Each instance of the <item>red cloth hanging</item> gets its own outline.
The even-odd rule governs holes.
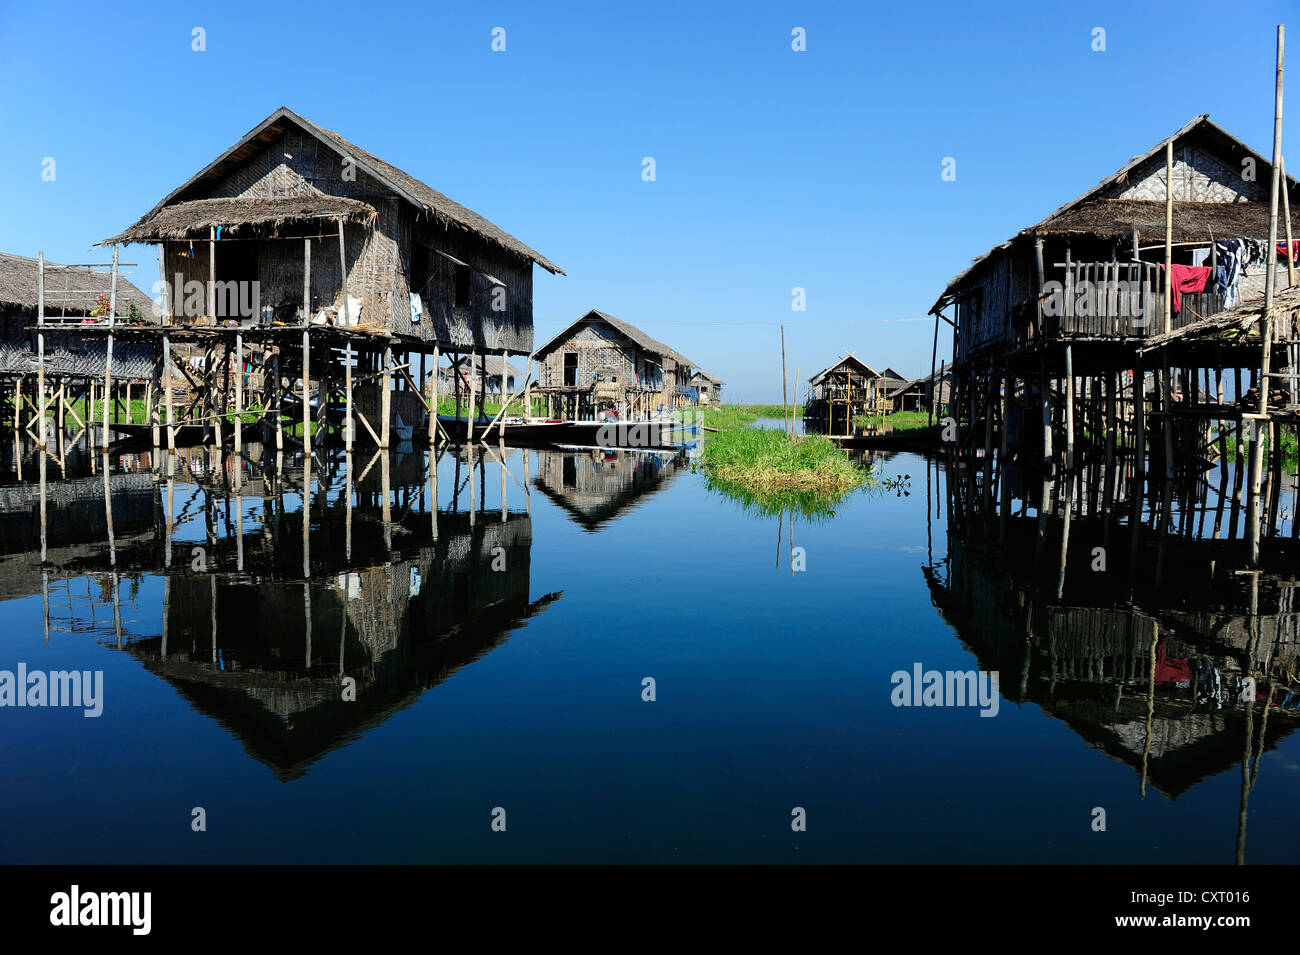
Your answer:
[[[1300,254],[1300,240],[1296,240],[1291,243],[1291,253],[1289,257],[1294,262]],[[1288,257],[1287,250],[1287,245],[1285,241],[1278,241],[1276,248],[1277,254],[1284,257]]]
[[[1181,297],[1182,293],[1199,294],[1204,291],[1212,273],[1211,267],[1205,266],[1195,266],[1176,264],[1170,267],[1171,285],[1172,293],[1171,298],[1172,312],[1179,312],[1181,308]]]

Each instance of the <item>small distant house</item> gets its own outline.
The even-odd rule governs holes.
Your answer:
[[[815,374],[809,379],[804,414],[805,423],[824,433],[837,434],[849,434],[851,429],[851,421],[854,416],[875,410],[883,396],[880,384],[883,376],[851,353],[831,366]]]
[[[665,413],[692,402],[687,390],[694,371],[693,363],[670,347],[654,339],[631,324],[594,309],[557,334],[535,352],[541,373],[534,394],[546,397],[549,414],[586,420],[608,409],[624,419]]]
[[[722,404],[722,390],[725,383],[719,379],[702,371],[697,371],[689,380],[688,387],[695,389],[697,402],[701,405]]]
[[[457,376],[461,378],[461,390],[467,393],[471,389],[476,393],[482,391],[494,395],[511,394],[523,384],[523,372],[507,359],[497,356],[463,356],[438,370],[443,392],[447,393],[454,390]]]
[[[886,396],[907,384],[909,380],[908,376],[903,375],[891,367],[886,367],[881,374],[881,378],[878,383],[878,390],[881,395]]]
[[[942,375],[937,371],[935,373],[908,381],[886,395],[892,412],[905,411],[927,412],[933,409],[937,414],[948,406],[950,399],[951,373],[945,371]]]

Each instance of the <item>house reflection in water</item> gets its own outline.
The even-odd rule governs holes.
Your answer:
[[[589,532],[599,530],[649,495],[665,488],[680,473],[689,466],[686,451],[672,452],[592,448],[537,451],[537,472],[534,485]]]
[[[73,630],[93,630],[103,643],[121,648],[175,688],[197,711],[216,719],[281,780],[297,779],[321,756],[354,740],[498,645],[561,594],[530,600],[531,515],[524,509],[483,511],[481,495],[471,507],[461,485],[473,486],[483,455],[472,469],[455,461],[457,484],[450,509],[430,509],[423,490],[436,486],[420,454],[358,461],[355,480],[342,460],[261,470],[240,457],[209,449],[185,451],[172,475],[113,474],[112,494],[100,498],[100,527],[91,522],[65,567],[50,547],[45,565],[34,550],[13,556],[5,580],[15,582],[17,564],[30,565],[31,593],[46,592],[47,627],[52,593],[56,625],[66,609]],[[119,582],[161,577],[161,606],[138,609],[141,622],[123,627],[117,608]],[[107,551],[90,544],[105,535],[104,515],[120,529],[119,508],[127,513],[130,536],[110,536]],[[114,630],[84,626],[97,603],[112,600]],[[91,576],[110,587],[97,598],[71,584]],[[46,489],[50,498],[74,492],[76,484],[69,481]],[[25,520],[30,507],[2,516],[7,525]]]
[[[1139,796],[1151,788],[1175,800],[1207,778],[1240,766],[1242,777],[1237,859],[1244,862],[1246,806],[1260,770],[1260,757],[1300,724],[1300,619],[1293,557],[1276,541],[1272,569],[1245,570],[1245,541],[1174,534],[1171,509],[1156,501],[1148,518],[1070,506],[1071,489],[1047,488],[1031,503],[1013,497],[1014,476],[1002,476],[1005,497],[1000,505],[982,469],[951,461],[926,472],[926,491],[946,486],[946,500],[931,499],[931,515],[943,515],[948,544],[947,558],[931,559],[924,570],[935,604],[985,671],[1000,671],[1000,691],[1011,702],[1036,704],[1105,754],[1132,767]]]

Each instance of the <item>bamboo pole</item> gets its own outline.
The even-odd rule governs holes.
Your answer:
[[[311,458],[310,356],[309,330],[311,319],[310,283],[311,279],[311,246],[310,239],[304,239],[303,325],[302,330],[302,403],[303,447],[305,457]],[[343,299],[346,304],[346,275],[344,275]]]
[[[243,372],[243,343],[242,332],[237,332],[235,339],[236,345],[235,349],[236,353],[235,358],[236,367],[235,376],[235,393],[234,450],[236,454],[242,454]]]
[[[1273,328],[1272,309],[1276,279],[1276,251],[1281,163],[1281,142],[1283,107],[1284,25],[1279,24],[1277,30],[1274,135],[1272,163],[1272,186],[1270,198],[1270,218],[1267,257],[1265,300],[1262,322],[1258,417],[1255,421],[1267,421]],[[1263,463],[1263,444],[1257,426],[1253,429],[1250,464],[1250,489],[1247,509],[1248,517],[1248,542],[1251,566],[1258,566],[1260,533],[1259,496]]]
[[[353,357],[352,344],[350,339],[346,342],[344,371],[345,385],[345,450],[349,455],[353,449],[354,433],[355,429],[353,403],[353,378],[352,373]]]
[[[472,378],[468,384],[467,390],[469,394],[468,411],[466,422],[467,443],[472,446],[473,444],[473,428],[475,404],[475,396]],[[477,362],[477,356],[476,352],[471,352],[471,364],[470,362],[471,373]]]
[[[434,446],[436,438],[436,431],[438,423],[439,392],[440,388],[439,373],[440,351],[439,346],[435,343],[433,355],[433,380],[432,397],[428,427],[428,436],[430,447]]]
[[[342,282],[342,312],[344,327],[351,327],[350,314],[347,291],[347,268],[345,251],[344,220],[341,216],[338,223],[338,242]],[[307,311],[310,311],[309,288],[305,293]]]
[[[1293,252],[1292,224],[1289,203],[1289,191],[1286,176],[1284,158],[1279,156],[1278,160],[1281,183],[1281,197],[1285,224],[1288,278],[1288,288],[1292,288],[1295,284]]]
[[[112,399],[112,374],[114,339],[112,331],[115,323],[119,252],[118,247],[114,244],[112,264],[112,273],[110,282],[109,331],[107,338],[104,383],[104,392],[105,400],[102,425],[102,443],[106,449],[109,443],[110,404]]]
[[[282,411],[283,383],[280,371],[280,353],[278,347],[272,358],[272,370],[274,381],[272,392],[275,424],[275,441],[277,456],[283,451],[283,416]]]
[[[380,449],[388,450],[389,445],[389,437],[391,425],[391,394],[392,376],[391,372],[392,358],[391,343],[386,343],[383,355],[384,366],[382,370],[380,403],[381,417],[380,435],[381,439]]]
[[[1171,275],[1173,195],[1172,181],[1173,169],[1173,142],[1171,138],[1166,144],[1166,191],[1165,214],[1164,277],[1163,330],[1166,335],[1172,330],[1172,279]]]
[[[1075,464],[1075,426],[1074,415],[1075,393],[1075,381],[1073,373],[1072,346],[1067,344],[1065,350],[1066,404],[1065,410],[1066,440],[1066,467],[1068,472],[1073,472]]]
[[[165,406],[167,442],[169,454],[174,453],[175,449],[175,428],[174,403],[172,383],[172,366],[173,356],[170,344],[170,336],[168,331],[164,330],[163,334],[164,368],[163,376],[164,400]]]
[[[206,310],[215,327],[216,318],[215,309],[215,251],[216,231],[215,227],[210,227],[209,246],[209,277],[207,285],[207,306]]]
[[[782,372],[783,402],[783,424],[789,436],[791,429],[787,414],[787,406],[788,400],[787,395],[786,362],[784,326],[782,323],[780,332],[781,336]]]
[[[44,320],[44,283],[45,263],[43,250],[38,253],[38,290],[37,342],[38,350],[37,375],[37,407],[41,410],[40,414],[42,418],[45,396],[44,336],[43,332]],[[38,446],[43,451],[46,445],[43,427],[38,427]]]

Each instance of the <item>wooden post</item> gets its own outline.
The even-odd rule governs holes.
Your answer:
[[[350,314],[347,291],[347,269],[345,252],[344,219],[340,216],[339,221],[338,240],[341,270],[342,294],[342,309],[343,323],[345,327],[351,327]],[[310,310],[309,288],[305,293],[307,301],[306,308]]]
[[[930,380],[932,388],[931,399],[928,410],[928,426],[932,427],[934,423],[935,407],[934,396],[936,392],[933,389],[935,382],[935,376],[937,353],[937,346],[940,318],[940,313],[937,309],[935,312],[935,322],[932,346],[932,356],[930,376]]]
[[[345,450],[349,455],[353,449],[354,424],[353,415],[353,387],[352,374],[353,356],[351,339],[347,340],[345,348],[345,364],[344,368],[345,386]]]
[[[391,388],[392,380],[391,376],[392,354],[391,343],[386,343],[383,356],[384,366],[382,370],[381,387],[381,424],[380,428],[381,448],[387,450],[390,442],[391,414]]]
[[[1044,320],[1043,297],[1045,288],[1044,243],[1043,238],[1037,238],[1035,244],[1036,268],[1038,285],[1037,306],[1036,312],[1037,322],[1036,334],[1041,340],[1044,335]]]
[[[782,370],[783,402],[783,424],[788,436],[790,433],[790,424],[788,420],[787,411],[788,398],[787,397],[786,364],[784,330],[784,326],[782,323],[780,332],[781,338]]]
[[[311,457],[310,359],[309,331],[311,319],[310,283],[311,277],[311,241],[308,237],[304,242],[304,270],[303,301],[304,319],[302,333],[302,393],[303,448],[305,457]],[[344,276],[344,286],[343,297],[346,304],[346,276]]]
[[[161,366],[161,355],[159,355],[154,364],[153,377],[147,385],[146,392],[146,416],[151,426],[152,447],[156,455],[160,448],[160,431],[158,403],[154,395],[154,382],[159,376],[159,370]]]
[[[280,371],[280,354],[278,346],[272,358],[272,370],[274,381],[272,396],[275,425],[275,441],[277,456],[283,451],[283,423],[282,408],[283,386]]]
[[[215,307],[215,251],[216,231],[215,227],[210,227],[209,248],[209,279],[207,285],[207,312],[215,327],[216,322]]]
[[[1171,138],[1166,144],[1166,193],[1165,216],[1164,285],[1163,322],[1163,332],[1167,335],[1172,329],[1172,278],[1171,274],[1172,258],[1172,225],[1173,205],[1172,186],[1173,164],[1173,142]]]
[[[169,453],[175,451],[175,436],[172,382],[172,356],[169,332],[164,330],[162,338],[162,380],[159,387],[163,389],[162,399],[165,406],[167,444]]]
[[[1272,189],[1270,199],[1270,214],[1269,237],[1266,254],[1267,267],[1264,310],[1261,322],[1261,347],[1258,418],[1253,420],[1250,466],[1250,489],[1247,509],[1249,558],[1252,566],[1257,566],[1259,561],[1260,519],[1259,497],[1263,463],[1263,444],[1258,424],[1268,420],[1272,341],[1274,329],[1272,310],[1276,280],[1276,254],[1279,189],[1284,185],[1280,180],[1283,95],[1284,25],[1277,27],[1277,41]]]
[[[1042,422],[1044,465],[1050,470],[1053,459],[1053,444],[1050,399],[1050,380],[1048,376],[1047,367],[1046,350],[1040,350],[1040,399]]]
[[[1281,185],[1281,196],[1285,225],[1288,275],[1288,288],[1294,287],[1295,283],[1294,271],[1292,225],[1289,204],[1289,191],[1286,176],[1284,158],[1279,156],[1279,166]]]
[[[1146,470],[1145,375],[1141,354],[1139,353],[1136,362],[1133,377],[1134,396],[1133,401],[1135,447],[1135,482],[1138,491],[1135,497],[1140,498]]]
[[[1073,373],[1072,346],[1067,344],[1065,350],[1066,405],[1065,412],[1066,444],[1066,467],[1068,472],[1073,472],[1075,464],[1075,434],[1074,421],[1075,381]]]
[[[235,378],[235,393],[234,450],[236,454],[242,454],[242,422],[243,400],[243,345],[242,332],[237,332],[235,337],[236,349],[235,361],[236,365]]]
[[[109,441],[110,404],[112,400],[112,374],[114,339],[112,329],[115,324],[115,317],[119,253],[118,248],[115,244],[113,252],[112,273],[110,282],[109,331],[106,348],[106,361],[104,379],[104,391],[105,401],[103,417],[102,443],[106,449]]]
[[[467,421],[466,425],[467,443],[472,446],[473,442],[473,428],[475,405],[475,396],[472,377],[468,384],[469,399]],[[471,360],[470,364],[471,370],[477,365],[477,356],[476,352],[471,352]]]
[[[44,319],[44,258],[43,250],[38,253],[38,271],[37,280],[38,290],[37,343],[38,347],[36,408],[38,416],[36,422],[39,448],[43,451],[46,447],[45,430],[43,426],[45,390],[44,339],[43,331]],[[17,410],[14,417],[17,423]]]
[[[428,425],[428,436],[430,447],[435,445],[438,416],[440,382],[439,377],[440,347],[435,343],[433,355],[433,385],[431,393],[431,403]],[[434,503],[436,511],[436,497]],[[436,463],[432,466],[436,468]]]
[[[58,436],[59,452],[60,457],[63,458],[64,434],[64,429],[63,424],[66,416],[65,405],[65,385],[61,382],[59,386],[58,393],[56,427],[56,432]]]
[[[1171,388],[1172,375],[1167,351],[1166,352],[1161,373],[1161,397],[1163,413],[1163,429],[1165,456],[1165,482],[1171,482],[1174,476],[1173,407]]]

